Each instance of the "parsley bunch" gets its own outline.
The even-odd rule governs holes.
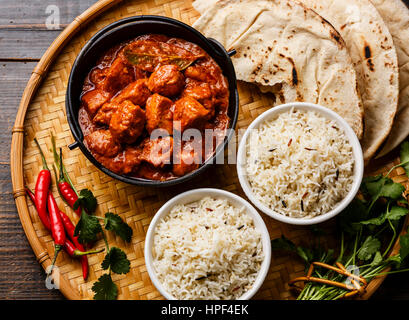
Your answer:
[[[409,177],[409,142],[404,142],[401,146],[400,158],[402,162],[391,169],[386,176],[379,175],[374,177],[367,177],[363,179],[360,189],[360,193],[342,213],[337,217],[337,224],[341,239],[341,243],[338,257],[334,258],[334,250],[325,248],[320,244],[320,238],[323,233],[318,227],[313,226],[312,232],[314,236],[312,242],[309,247],[297,246],[285,237],[272,240],[272,250],[287,250],[295,253],[304,261],[307,270],[311,263],[315,261],[330,264],[340,262],[347,268],[354,268],[368,283],[375,277],[381,275],[409,271],[409,233],[399,236],[398,230],[402,227],[404,218],[408,213],[408,201],[403,195],[405,188],[402,184],[393,182],[388,176],[396,167],[403,167]],[[302,300],[335,300],[341,298],[347,293],[345,289],[314,282],[307,282],[297,299]],[[317,267],[311,276],[345,283],[345,277],[337,273]],[[400,249],[398,254],[391,256],[391,249],[398,237],[399,237]],[[392,271],[385,272],[390,267]]]
[[[100,300],[112,300],[116,299],[118,292],[117,285],[112,281],[111,273],[122,274],[128,273],[130,269],[130,262],[127,257],[125,252],[119,248],[115,247],[110,248],[103,229],[113,232],[126,242],[130,242],[133,231],[122,219],[119,215],[109,212],[106,213],[104,218],[93,215],[97,206],[97,200],[89,189],[80,190],[79,198],[74,205],[74,211],[80,206],[82,209],[81,216],[75,228],[74,235],[78,237],[78,241],[84,244],[91,243],[97,240],[100,233],[105,243],[107,253],[101,265],[103,270],[109,271],[100,277],[94,284],[92,288],[95,294],[93,299]]]

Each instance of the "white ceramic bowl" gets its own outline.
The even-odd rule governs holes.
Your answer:
[[[353,130],[345,120],[336,113],[329,109],[316,104],[300,102],[294,102],[275,107],[263,113],[252,122],[245,132],[239,145],[237,159],[237,167],[238,177],[242,188],[249,199],[256,207],[266,214],[275,219],[289,224],[300,225],[310,225],[320,223],[334,217],[339,213],[353,200],[359,189],[363,177],[364,165],[362,149],[358,139]],[[292,108],[307,111],[314,111],[323,116],[336,122],[344,131],[352,147],[355,163],[353,177],[353,184],[347,196],[332,210],[322,215],[311,218],[292,218],[276,212],[262,203],[254,196],[246,174],[246,142],[252,129],[256,129],[267,120],[271,119],[281,113],[290,111]]]
[[[144,254],[145,256],[145,261],[148,273],[153,283],[158,290],[166,299],[173,300],[177,299],[167,292],[166,291],[156,275],[153,264],[152,250],[155,229],[158,224],[170,211],[175,205],[182,204],[187,204],[201,199],[207,196],[217,199],[223,198],[228,200],[232,205],[246,208],[246,212],[252,217],[255,227],[261,232],[264,256],[265,257],[257,277],[251,289],[241,296],[238,300],[246,300],[251,298],[258,290],[264,281],[269,269],[271,258],[271,246],[269,234],[265,224],[258,212],[251,204],[242,198],[230,192],[218,189],[206,188],[201,189],[197,189],[185,192],[171,199],[162,206],[156,214],[149,226],[146,237]]]

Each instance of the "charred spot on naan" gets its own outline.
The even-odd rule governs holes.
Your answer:
[[[287,57],[287,59],[292,65],[292,84],[293,86],[297,86],[299,81],[298,78],[298,76],[294,61],[293,60],[291,57]]]
[[[367,59],[371,58],[371,50],[368,44],[366,44],[364,48],[364,50],[365,58]]]
[[[367,59],[367,64],[369,68],[370,71],[374,71],[374,65],[372,61],[372,54],[371,49],[369,45],[370,44],[365,43],[364,50],[364,54],[366,61]]]
[[[260,62],[252,72],[253,75],[257,75],[259,73],[263,66]]]
[[[335,40],[340,47],[340,48],[344,48],[345,46],[344,40],[343,39],[339,33],[334,29],[330,31],[330,34],[331,38]]]
[[[291,57],[287,57],[284,55],[280,53],[279,55],[281,58],[285,58],[291,63],[292,67],[292,73],[291,71],[292,78],[291,82],[293,86],[297,86],[299,82],[299,80],[297,72],[294,61]],[[274,66],[276,66],[275,64]]]
[[[321,16],[319,14],[318,16],[320,17],[322,25],[327,25],[331,26],[330,33],[330,37],[335,40],[338,45],[342,48],[346,47],[345,43],[342,37],[332,24],[327,20]],[[311,10],[313,11],[312,8]]]

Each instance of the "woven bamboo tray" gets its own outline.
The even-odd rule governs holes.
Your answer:
[[[58,148],[62,146],[64,161],[70,176],[78,189],[89,188],[94,192],[99,204],[97,214],[101,215],[109,210],[122,216],[132,228],[134,233],[131,244],[127,244],[110,233],[107,233],[109,243],[125,250],[131,263],[131,271],[125,275],[113,275],[113,279],[119,286],[119,299],[164,299],[151,283],[144,262],[143,250],[146,232],[150,222],[156,212],[167,200],[184,191],[201,187],[211,187],[224,189],[245,197],[238,181],[235,165],[215,165],[199,177],[185,184],[163,189],[145,188],[128,185],[112,179],[93,166],[78,149],[70,152],[67,147],[73,140],[66,118],[65,109],[65,94],[71,67],[77,55],[88,39],[103,27],[119,19],[130,16],[145,14],[162,15],[175,18],[191,25],[200,15],[191,7],[191,0],[101,0],[77,18],[63,31],[46,52],[34,70],[23,95],[12,132],[11,169],[14,196],[22,225],[39,263],[45,268],[49,266],[54,252],[52,239],[48,231],[44,229],[32,204],[25,197],[24,185],[34,190],[36,177],[41,168],[41,159],[33,141],[36,136],[46,153],[46,157],[49,164],[53,162],[51,147],[51,131],[55,134]],[[60,290],[69,299],[93,299],[92,285],[104,271],[100,267],[105,253],[89,256],[90,272],[88,280],[83,282],[80,263],[63,252],[56,261],[61,274]],[[290,299],[292,295],[287,284],[290,279],[304,274],[304,266],[295,256],[273,253],[271,266],[267,278],[255,297],[257,299]],[[251,85],[239,82],[240,109],[237,128],[246,128],[254,118],[269,108],[270,98]],[[309,236],[308,228],[288,225],[276,221],[262,214],[272,239],[283,235],[297,243],[301,242]],[[69,215],[73,221],[77,223],[77,218],[59,197],[54,183],[52,191],[57,200],[59,207]],[[395,158],[374,166],[376,172],[385,172],[400,160]],[[409,184],[402,168],[398,168],[391,175],[396,182],[404,182],[409,189]],[[368,299],[385,278],[381,277],[371,282],[363,299]],[[328,243],[335,246],[338,239],[328,238]],[[332,230],[333,220],[325,224],[325,228]],[[104,246],[102,239],[93,246],[99,248]],[[398,243],[394,249],[398,251]]]

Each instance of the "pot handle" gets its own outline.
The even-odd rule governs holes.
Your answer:
[[[223,57],[227,55],[230,57],[237,53],[235,49],[233,49],[228,52],[226,50],[220,42],[212,38],[207,38],[209,41],[214,50],[219,56]]]
[[[227,53],[229,56],[230,57],[234,56],[237,52],[235,51],[237,50],[233,49],[227,52]]]
[[[73,142],[72,144],[68,145],[68,147],[70,150],[77,149],[75,148],[79,147],[79,142],[77,141]]]

